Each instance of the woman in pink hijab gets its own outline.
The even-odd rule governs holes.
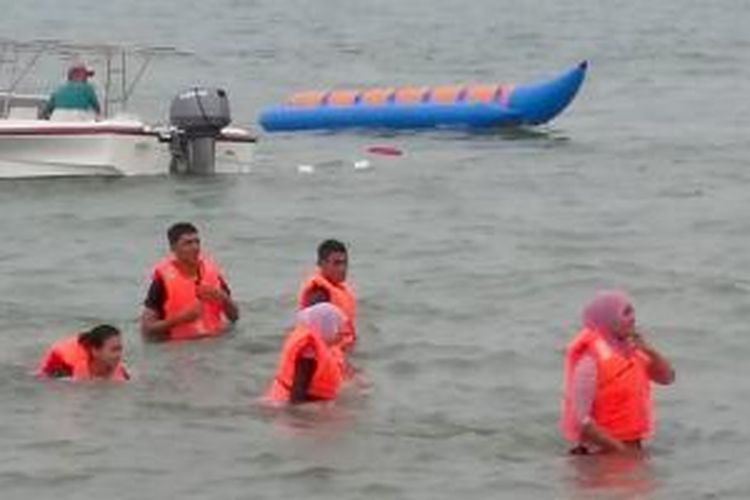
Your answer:
[[[640,449],[642,440],[650,436],[653,428],[650,382],[668,385],[674,381],[675,373],[667,359],[648,343],[636,328],[634,307],[627,294],[618,290],[599,291],[583,310],[582,328],[567,347],[565,361],[564,388],[561,429],[566,438],[577,445],[571,452],[579,454],[617,452]]]

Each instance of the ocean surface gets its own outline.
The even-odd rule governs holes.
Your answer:
[[[165,178],[24,180],[0,182],[0,379],[0,499],[479,499],[602,498],[715,499],[750,498],[750,369],[750,239],[748,154],[750,122],[750,3],[738,1],[625,1],[289,0],[35,1],[1,0],[0,34],[7,38],[176,46],[195,55],[153,65],[131,104],[149,119],[164,119],[171,96],[195,83],[227,88],[236,124],[256,129],[257,110],[305,88],[488,81],[522,82],[544,78],[587,58],[589,75],[574,103],[551,124],[525,131],[473,132],[262,134],[250,174],[199,179]],[[677,384],[655,390],[659,426],[646,461],[571,459],[557,431],[563,348],[578,328],[580,309],[598,288],[626,288],[634,298],[639,323],[678,370]],[[350,391],[332,410],[271,415],[254,404],[270,380],[298,284],[314,263],[316,244],[332,236],[350,245],[350,276],[360,295],[360,340],[355,359],[373,385],[365,391]],[[220,340],[169,345],[143,345],[136,323],[152,263],[166,251],[165,229],[180,219],[197,224],[205,246],[222,264],[243,315],[232,334]],[[41,383],[29,375],[42,352],[54,339],[102,321],[122,327],[134,381],[124,386]],[[401,148],[403,157],[374,156],[365,150],[375,144]],[[63,74],[62,66],[35,81],[44,89]]]

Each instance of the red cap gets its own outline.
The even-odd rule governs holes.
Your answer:
[[[68,69],[68,79],[77,75],[84,75],[84,74],[88,77],[93,76],[95,72],[82,63],[77,63],[73,65]]]

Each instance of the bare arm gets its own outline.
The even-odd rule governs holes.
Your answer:
[[[671,363],[667,359],[645,340],[639,332],[632,335],[632,342],[639,350],[649,358],[648,370],[648,374],[651,380],[662,385],[669,385],[674,382],[676,375]]]
[[[315,358],[300,357],[295,364],[295,370],[292,387],[290,393],[290,403],[295,404],[303,403],[310,400],[307,393],[316,369],[317,363]]]
[[[199,317],[201,312],[200,302],[182,311],[178,314],[168,319],[160,319],[159,315],[156,311],[144,306],[140,319],[140,326],[142,335],[150,340],[161,341],[166,340],[169,336],[171,328],[182,323],[193,321]]]
[[[222,283],[220,288],[207,285],[200,285],[197,289],[197,295],[200,300],[215,300],[220,302],[224,313],[231,322],[236,322],[239,318],[239,310],[232,298],[228,287],[222,278]]]
[[[166,320],[160,320],[157,312],[144,306],[140,318],[140,329],[143,336],[148,339],[157,341],[164,340],[168,337],[169,330],[171,327]]]
[[[581,441],[584,442],[593,444],[599,447],[602,453],[615,453],[627,451],[627,446],[622,442],[611,435],[592,421],[588,421],[581,426]]]
[[[239,318],[239,310],[236,304],[232,299],[230,295],[224,293],[224,297],[222,297],[222,303],[224,311],[228,319],[232,322],[236,322]]]

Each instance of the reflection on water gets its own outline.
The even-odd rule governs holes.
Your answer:
[[[285,436],[312,436],[320,438],[343,436],[356,425],[356,417],[367,404],[367,400],[372,390],[372,383],[360,372],[355,377],[344,385],[336,401],[324,401],[293,405],[267,400],[263,397],[257,398],[252,406],[256,414],[273,425],[275,431]]]
[[[321,438],[343,436],[355,424],[355,413],[349,409],[332,402],[322,402],[276,408],[261,405],[261,414],[272,424],[274,432],[287,437],[296,436],[304,436]]]
[[[647,453],[625,454],[570,456],[567,461],[569,476],[567,480],[570,498],[588,497],[599,498],[603,496],[618,498],[645,498],[655,489],[656,483],[655,473]]]

